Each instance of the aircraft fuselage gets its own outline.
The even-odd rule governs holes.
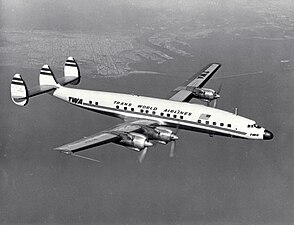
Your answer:
[[[213,135],[218,135],[238,138],[268,140],[273,138],[273,134],[264,128],[257,125],[253,120],[222,110],[198,104],[194,104],[141,96],[108,92],[77,89],[60,86],[60,87],[53,91],[52,95],[69,103],[85,109],[123,119],[128,118],[151,120],[158,121],[162,126],[171,127],[178,127],[182,129],[201,132]]]

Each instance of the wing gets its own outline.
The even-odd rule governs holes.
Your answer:
[[[221,64],[217,63],[212,63],[210,64],[209,64],[200,71],[194,75],[180,86],[175,89],[174,90],[175,94],[171,97],[169,99],[174,101],[187,102],[191,100],[193,96],[192,92],[193,88],[202,88],[215,73],[221,66]]]
[[[81,139],[62,146],[58,147],[54,149],[68,154],[73,153],[91,148],[113,142],[115,143],[120,141],[122,138],[119,134],[139,131],[143,125],[145,126],[149,126],[158,125],[158,122],[149,120],[132,120],[134,121],[129,121],[118,125],[111,129],[103,131],[88,137],[85,137]]]

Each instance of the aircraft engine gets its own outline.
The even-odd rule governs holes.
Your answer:
[[[153,145],[152,143],[148,141],[147,137],[141,134],[131,132],[131,133],[126,134],[122,134],[120,135],[122,138],[118,144],[120,144],[130,148],[137,151],[140,151],[148,147],[154,146]]]
[[[216,92],[216,91],[212,89],[202,88],[194,88],[191,90],[195,97],[203,101],[209,102],[216,99],[220,98],[219,92]]]
[[[162,127],[158,127],[154,128],[144,127],[143,130],[145,135],[147,135],[149,139],[155,140],[159,142],[159,143],[166,144],[169,142],[173,141],[178,139],[178,138],[173,132],[173,131]]]

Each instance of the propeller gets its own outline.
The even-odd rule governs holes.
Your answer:
[[[139,157],[139,161],[141,164],[144,159],[147,153],[148,147],[145,147],[141,152],[140,156]]]
[[[175,153],[176,142],[174,139],[171,144],[170,155],[169,155],[171,158],[174,157]]]
[[[222,82],[219,86],[218,90],[215,94],[215,99],[213,101],[213,108],[216,108],[217,107],[218,99],[220,98],[220,94],[222,87]]]
[[[170,153],[169,155],[171,158],[174,157],[175,153],[176,143],[176,141],[178,138],[176,135],[179,129],[179,125],[178,123],[176,131],[172,139],[171,144]]]

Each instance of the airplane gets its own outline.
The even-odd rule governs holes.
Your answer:
[[[210,101],[219,98],[219,94],[213,90],[203,89],[203,87],[222,65],[218,63],[210,63],[199,72],[194,75],[180,86],[174,90],[175,93],[168,99],[162,99],[129,94],[100,91],[86,90],[66,87],[67,84],[77,85],[81,79],[79,66],[73,57],[68,57],[64,67],[64,77],[57,79],[48,65],[44,65],[41,70],[39,76],[39,86],[29,89],[19,73],[14,75],[11,84],[11,98],[14,103],[19,106],[24,106],[28,104],[29,98],[40,94],[47,93],[77,107],[114,117],[121,118],[123,122],[114,127],[59,147],[53,149],[63,153],[92,160],[95,160],[76,153],[84,150],[109,143],[113,143],[124,146],[137,152],[141,152],[138,160],[142,162],[148,150],[154,143],[167,144],[171,142],[170,157],[174,157],[175,143],[178,138],[177,133],[179,129],[198,132],[207,134],[211,136],[217,135],[236,138],[255,140],[271,140],[274,136],[272,132],[260,126],[253,120],[238,115],[236,111],[233,113],[212,107],[200,104],[190,103],[191,99],[196,98],[206,101]]]

